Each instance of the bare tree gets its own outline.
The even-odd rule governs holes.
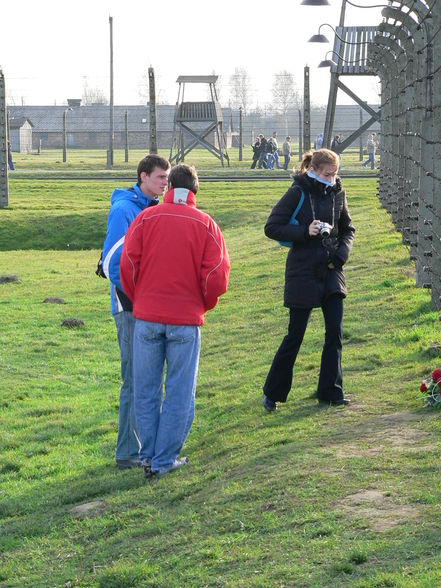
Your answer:
[[[87,105],[96,104],[107,105],[109,102],[103,90],[97,86],[91,88],[88,83],[88,79],[84,77],[83,85],[82,104]]]
[[[236,67],[233,74],[230,77],[230,91],[231,101],[233,108],[243,107],[243,113],[247,114],[250,105],[251,91],[251,79],[246,69],[242,68]]]
[[[284,70],[275,74],[272,88],[273,102],[273,107],[283,115],[285,126],[285,133],[288,134],[288,112],[291,110],[298,110],[300,103],[300,98],[299,91],[295,83],[294,76],[289,71]]]

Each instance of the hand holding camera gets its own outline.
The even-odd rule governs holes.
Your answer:
[[[309,232],[310,236],[316,236],[320,234],[323,238],[329,237],[332,229],[332,225],[322,221],[318,220],[313,220],[309,227]]]

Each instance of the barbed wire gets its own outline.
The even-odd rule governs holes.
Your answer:
[[[393,221],[402,234],[403,243],[409,247],[409,256],[416,262],[417,285],[432,288],[432,302],[435,308],[441,308],[441,161],[438,157],[441,153],[441,104],[439,98],[441,91],[441,9],[439,0],[424,3],[426,11],[414,0],[409,6],[396,2],[392,8],[403,13],[401,21],[397,13],[391,19],[399,32],[401,25],[413,42],[413,46],[391,34],[390,30],[376,36],[371,47],[370,63],[374,66],[381,80],[381,134],[382,146],[379,188],[379,198],[382,204],[390,213]],[[405,14],[415,21],[415,27],[405,27],[402,23],[406,22]],[[388,39],[387,43],[379,38]],[[407,61],[402,64],[403,56]]]

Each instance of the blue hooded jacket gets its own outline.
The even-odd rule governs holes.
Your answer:
[[[120,260],[124,242],[125,235],[131,223],[140,212],[149,206],[159,204],[158,198],[151,198],[142,193],[136,182],[132,188],[124,189],[115,189],[111,197],[111,206],[108,217],[107,224],[107,231],[102,251],[103,270],[105,274],[111,282],[111,308],[112,314],[116,314],[124,310],[132,310],[131,302],[124,294],[120,280]]]

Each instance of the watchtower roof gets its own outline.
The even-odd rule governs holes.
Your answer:
[[[210,75],[208,76],[200,75],[198,76],[179,76],[176,81],[178,83],[204,83],[211,84],[215,83],[218,79],[218,75]]]

